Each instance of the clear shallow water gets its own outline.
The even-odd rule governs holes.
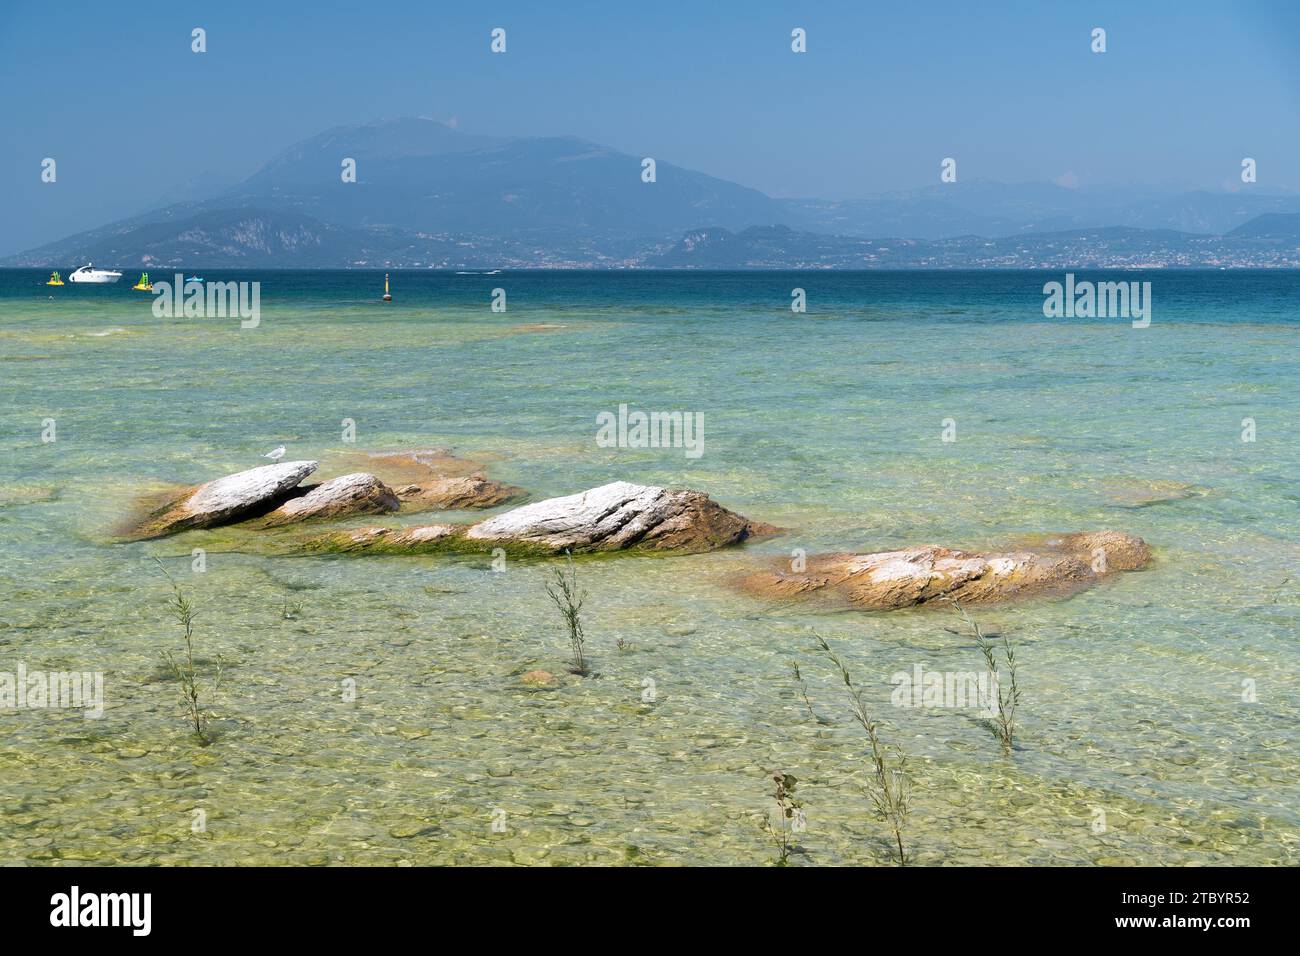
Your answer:
[[[375,273],[204,275],[262,281],[262,327],[245,331],[230,319],[158,319],[128,287],[46,289],[38,272],[0,272],[0,668],[104,670],[108,711],[98,722],[63,710],[0,710],[0,860],[189,863],[758,863],[776,855],[759,826],[775,768],[798,775],[809,822],[796,863],[887,863],[886,829],[869,812],[863,742],[813,638],[824,635],[866,688],[886,739],[908,749],[915,777],[910,845],[918,863],[1295,863],[1297,854],[1296,637],[1300,620],[1300,453],[1296,442],[1300,276],[1288,273],[1153,273],[1152,327],[1135,331],[1126,320],[1044,320],[1040,273],[394,275],[395,304],[380,305]],[[513,562],[499,575],[480,557],[301,557],[272,553],[265,537],[231,528],[130,545],[109,537],[142,488],[197,482],[252,466],[279,443],[339,474],[349,452],[448,445],[540,499],[619,479],[700,488],[739,512],[792,529],[782,537],[708,556],[582,560],[592,679],[564,675],[564,637],[542,587],[548,563]],[[1138,533],[1157,549],[1154,566],[1074,597],[979,612],[1018,643],[1023,689],[1021,749],[1008,761],[968,713],[891,708],[889,675],[902,669],[976,670],[979,656],[945,612],[839,613],[822,606],[768,606],[729,589],[728,574],[800,549],[875,550],[919,542],[990,548],[1027,535],[1107,527]],[[193,742],[158,657],[179,640],[157,555],[200,602],[199,652],[227,661],[211,746]],[[619,406],[704,413],[705,452],[597,448],[594,416]],[[809,720],[789,672],[797,660],[825,725]],[[562,675],[558,688],[529,689],[518,678],[537,666]],[[192,547],[209,549],[207,573],[189,573]],[[808,314],[788,311],[793,287],[808,289]],[[488,310],[492,288],[507,289],[507,313]],[[341,442],[341,419],[357,421],[357,445]],[[285,593],[304,605],[297,620],[283,620]],[[40,443],[45,417],[57,419],[58,442]],[[1241,442],[1242,418],[1257,419],[1258,441]],[[942,419],[956,420],[958,441],[940,442]],[[207,833],[190,832],[193,809],[206,810]],[[493,807],[505,810],[507,833],[492,833]],[[340,700],[345,678],[357,680],[357,701]],[[1245,678],[1256,681],[1258,702],[1241,701]]]

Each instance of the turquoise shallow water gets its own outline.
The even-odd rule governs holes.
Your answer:
[[[37,272],[2,272],[0,286],[0,668],[102,670],[108,710],[100,721],[66,710],[0,710],[0,862],[762,864],[776,855],[761,827],[772,769],[796,774],[808,821],[795,863],[888,863],[887,829],[871,815],[863,740],[813,636],[825,636],[855,673],[889,740],[910,753],[915,806],[906,831],[916,862],[932,864],[1296,863],[1297,852],[1297,633],[1300,619],[1298,275],[1290,273],[1147,273],[1154,290],[1153,324],[1042,317],[1042,282],[1062,276],[1025,273],[394,275],[395,303],[377,302],[382,276],[366,273],[205,275],[262,281],[261,327],[242,331],[234,320],[154,318],[148,296],[118,287],[45,289]],[[542,587],[550,562],[513,561],[498,575],[482,557],[301,557],[267,550],[265,537],[231,528],[130,545],[110,540],[140,490],[248,469],[278,443],[338,474],[350,452],[447,446],[540,499],[619,479],[700,488],[734,510],[790,529],[780,537],[708,556],[582,560],[591,679],[564,674],[565,639]],[[983,549],[1042,533],[1099,528],[1133,531],[1154,545],[1154,565],[1075,596],[977,612],[1017,644],[1024,694],[1019,749],[1008,760],[968,711],[891,707],[889,676],[900,669],[976,670],[980,658],[949,614],[932,609],[873,615],[814,605],[770,606],[731,590],[728,575],[793,551],[878,550],[921,542]],[[158,653],[180,645],[157,555],[199,601],[199,657],[227,662],[209,747],[190,738]],[[704,453],[597,447],[595,416],[618,406],[704,414]],[[562,676],[556,688],[528,688],[519,676],[539,666]],[[820,723],[809,718],[790,672],[798,662]],[[789,311],[793,287],[808,290],[808,313]],[[190,573],[193,547],[208,549],[208,571]],[[507,290],[507,312],[488,309],[495,287]],[[341,441],[342,419],[356,420],[356,445]],[[57,442],[41,443],[43,419],[56,419]],[[1242,442],[1242,419],[1256,420],[1257,441]],[[206,812],[206,832],[192,833],[193,810]],[[303,609],[284,619],[286,593]],[[950,417],[958,440],[939,440]]]

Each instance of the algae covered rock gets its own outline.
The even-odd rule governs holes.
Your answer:
[[[343,553],[358,552],[409,554],[451,550],[453,541],[463,536],[465,526],[451,525],[427,525],[408,527],[366,527],[339,531],[313,539],[309,544],[310,549]]]

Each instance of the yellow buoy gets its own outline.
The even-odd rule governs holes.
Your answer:
[[[385,289],[383,297],[383,301],[388,302],[392,301],[392,296],[389,290],[389,275],[385,274]]]
[[[56,271],[51,274],[50,278],[45,285],[52,286],[62,286],[65,284],[61,278],[59,272]]]

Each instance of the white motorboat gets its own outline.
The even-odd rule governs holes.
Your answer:
[[[69,275],[68,281],[80,283],[109,284],[117,282],[122,276],[121,272],[109,270],[95,269],[90,263],[77,269]]]

